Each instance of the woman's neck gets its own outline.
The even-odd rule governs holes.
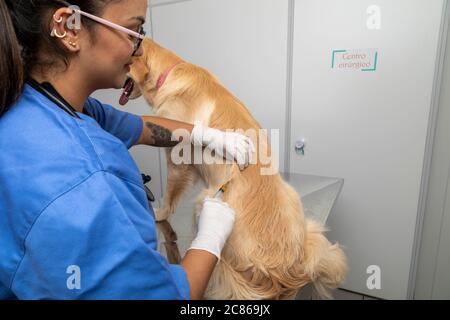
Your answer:
[[[34,79],[40,83],[46,82],[50,83],[61,96],[78,112],[82,113],[85,104],[88,98],[92,93],[93,91],[86,85],[86,81],[83,81],[79,76],[75,75],[71,72],[67,71],[63,73],[55,73],[44,75],[36,73],[31,75],[33,79]]]

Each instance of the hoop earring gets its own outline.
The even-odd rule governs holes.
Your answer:
[[[56,17],[56,13],[55,15],[54,13],[53,18],[56,23],[61,23],[63,20],[62,16],[61,18],[60,16],[58,20]]]
[[[54,28],[51,33],[50,35],[51,37],[55,37],[56,35],[56,37],[61,39],[66,37],[67,33],[66,30],[62,35],[58,34],[57,30]]]

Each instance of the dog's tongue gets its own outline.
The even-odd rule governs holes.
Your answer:
[[[124,89],[122,94],[119,100],[120,105],[122,105],[122,106],[128,103],[129,99],[134,87],[134,81],[130,78],[128,78],[124,86]]]

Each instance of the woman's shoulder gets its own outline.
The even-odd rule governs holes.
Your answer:
[[[85,147],[80,139],[84,133],[76,122],[77,120],[58,107],[52,102],[30,87],[26,85],[23,93],[14,106],[0,118],[0,136],[2,137],[0,145],[4,155],[9,157],[15,162],[19,162],[24,159],[35,162],[46,160],[50,162],[57,160],[61,162],[62,160],[67,161],[67,158],[82,158],[86,160],[93,157],[89,155],[89,150]]]
[[[15,174],[32,177],[41,176],[42,181],[50,180],[55,185],[64,185],[68,181],[74,181],[99,170],[104,170],[120,176],[126,177],[133,181],[140,181],[141,177],[134,161],[131,157],[126,146],[118,139],[102,129],[94,119],[80,113],[81,119],[74,118],[43,97],[32,91],[30,87],[26,86],[24,92],[16,104],[0,120],[0,148],[2,152],[0,159],[0,179],[9,177],[2,177],[2,173]]]

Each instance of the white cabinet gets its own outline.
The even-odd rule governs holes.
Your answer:
[[[345,245],[350,264],[350,273],[344,288],[378,297],[403,299],[407,296],[424,160],[424,156],[432,97],[437,51],[440,31],[443,1],[403,0],[364,1],[360,0],[296,0],[295,5],[293,83],[291,139],[292,144],[299,138],[306,138],[305,156],[290,152],[290,171],[295,172],[344,178],[345,184],[342,193],[328,222],[331,229],[329,237]],[[376,71],[332,68],[334,50],[356,50],[369,55],[378,52]],[[368,266],[379,266],[381,273],[381,289],[369,290],[366,285]],[[369,29],[367,9],[375,3],[380,11],[381,29]]]

